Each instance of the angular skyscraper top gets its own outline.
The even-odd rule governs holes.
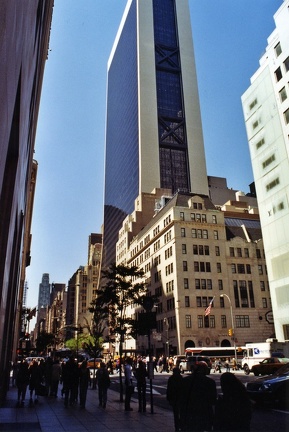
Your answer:
[[[208,195],[208,187],[195,64],[188,0],[129,0],[120,25],[108,63],[107,105],[105,180],[104,217],[104,265],[108,265],[115,260],[115,245],[121,223],[125,216],[133,211],[135,198],[142,192],[150,192],[155,188],[169,189],[174,193],[180,190]]]

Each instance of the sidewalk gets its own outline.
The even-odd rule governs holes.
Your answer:
[[[27,390],[25,406],[21,408],[16,407],[17,397],[17,391],[16,387],[11,387],[8,393],[4,407],[0,408],[0,432],[11,432],[17,431],[26,432],[107,432],[111,431],[116,432],[138,432],[153,431],[158,432],[161,430],[168,432],[174,432],[173,413],[170,411],[154,406],[154,414],[150,412],[151,408],[148,402],[146,413],[139,413],[137,399],[133,396],[131,405],[134,411],[128,412],[124,411],[124,403],[119,403],[119,393],[109,389],[108,394],[108,402],[105,410],[98,407],[98,390],[88,389],[87,397],[86,409],[80,409],[79,405],[67,408],[64,407],[64,400],[60,397],[56,398],[40,397],[38,405],[29,406],[29,393]]]

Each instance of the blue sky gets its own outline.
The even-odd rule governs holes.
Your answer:
[[[104,169],[106,70],[108,58],[127,0],[55,0],[48,59],[46,63],[40,108],[34,157],[39,163],[32,228],[32,259],[27,271],[28,291],[27,306],[33,307],[37,305],[39,284],[43,273],[50,273],[50,282],[66,283],[79,266],[87,264],[88,236],[93,232],[101,232],[103,213],[103,185]],[[195,52],[200,100],[208,175],[226,177],[229,187],[249,192],[248,186],[253,180],[252,172],[240,97],[250,84],[250,78],[259,66],[259,59],[265,50],[268,37],[275,27],[273,17],[283,0],[189,0]]]

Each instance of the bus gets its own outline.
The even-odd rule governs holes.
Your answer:
[[[224,362],[228,357],[231,361],[235,356],[235,347],[186,347],[185,352],[186,358],[193,355],[204,356],[209,357],[213,362],[213,359],[219,359]],[[247,348],[239,345],[236,349],[237,359],[237,364],[240,365],[246,349]]]

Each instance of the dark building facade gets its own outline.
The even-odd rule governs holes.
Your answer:
[[[1,19],[0,32],[0,128],[0,403],[5,397],[9,381],[10,361],[15,360],[17,341],[19,337],[20,321],[25,273],[24,269],[30,263],[30,245],[31,237],[30,230],[36,174],[36,166],[33,156],[36,128],[44,69],[47,56],[53,6],[53,0],[42,1],[38,0],[30,0],[26,2],[15,0],[0,0],[0,15]]]

